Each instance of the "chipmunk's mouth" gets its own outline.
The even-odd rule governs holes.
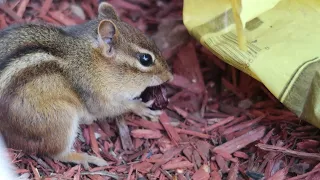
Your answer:
[[[160,84],[162,85],[152,86],[150,86],[145,89],[141,94],[139,97],[140,98],[141,98],[143,102],[147,102],[151,100],[154,100],[154,102],[151,108],[151,109],[156,110],[161,110],[167,107],[168,103],[168,101],[166,89],[164,84]]]

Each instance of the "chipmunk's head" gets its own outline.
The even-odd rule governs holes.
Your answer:
[[[173,77],[165,60],[161,55],[161,53],[153,41],[147,37],[139,30],[120,20],[114,9],[110,4],[104,2],[99,4],[99,11],[97,33],[97,49],[99,54],[99,58],[94,58],[99,60],[101,71],[104,67],[112,70],[113,77],[121,83],[135,91],[136,90],[135,94],[140,93],[148,87],[159,85],[171,80]]]

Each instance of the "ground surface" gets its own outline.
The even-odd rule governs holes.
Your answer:
[[[56,162],[49,158],[25,155],[18,150],[8,149],[20,176],[32,179],[90,179],[94,180],[107,179],[193,179],[197,180],[214,179],[227,179],[231,180],[240,179],[320,179],[319,129],[300,120],[281,105],[266,89],[263,85],[221,61],[190,37],[182,23],[182,12],[183,2],[179,0],[113,0],[109,2],[115,6],[122,19],[143,31],[155,40],[172,68],[176,78],[168,86],[169,106],[158,122],[150,122],[131,115],[127,116],[125,121],[109,122],[105,121],[87,126],[81,126],[82,132],[75,144],[76,150],[104,157],[111,165],[104,167],[92,167],[89,171],[85,171],[81,166]],[[17,22],[43,21],[63,25],[79,24],[95,17],[97,12],[97,0],[78,1],[72,0],[59,1],[55,0],[12,0],[0,6],[0,29]]]

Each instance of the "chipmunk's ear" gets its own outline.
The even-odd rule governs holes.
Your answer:
[[[117,30],[116,26],[112,21],[108,20],[101,20],[98,27],[98,38],[99,46],[102,47],[104,55],[105,55],[108,57],[110,57],[114,55],[114,48],[115,40],[117,36]]]
[[[119,18],[115,10],[112,5],[106,2],[102,2],[99,4],[98,13],[99,18],[110,19],[119,20]]]

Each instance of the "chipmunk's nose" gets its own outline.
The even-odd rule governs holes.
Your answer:
[[[171,82],[174,78],[173,74],[169,72],[168,73],[168,78],[167,82]]]
[[[161,79],[162,83],[167,83],[173,80],[174,78],[173,74],[169,72],[165,72],[163,73],[158,77]]]

